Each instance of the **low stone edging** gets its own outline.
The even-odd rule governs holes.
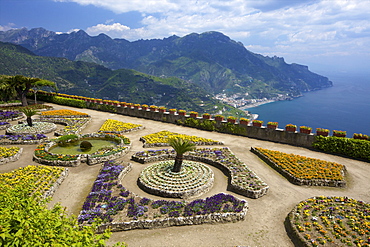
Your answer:
[[[176,226],[192,225],[221,223],[235,222],[244,220],[248,209],[248,205],[246,201],[244,209],[239,213],[214,213],[206,215],[198,215],[190,217],[178,217],[161,219],[147,220],[138,220],[127,222],[114,222],[107,224],[103,224],[98,227],[98,232],[102,232],[108,228],[112,231],[123,231],[137,229],[149,229]]]
[[[124,149],[118,152],[108,155],[104,156],[92,157],[94,155],[88,154],[78,154],[76,159],[64,161],[65,160],[53,160],[43,159],[38,157],[33,154],[33,160],[38,163],[51,166],[59,166],[74,167],[78,166],[82,163],[87,163],[88,165],[92,165],[105,162],[106,161],[113,160],[118,158],[124,155],[129,151],[131,147],[131,143],[129,144],[124,144],[123,140],[121,138],[121,143],[116,147],[125,147]],[[89,134],[83,134],[85,135],[78,137],[80,138],[99,137],[103,134],[96,133],[93,133]],[[50,142],[45,145],[44,151],[49,153],[49,150],[52,147],[57,144],[54,142]]]
[[[65,168],[63,172],[61,173],[59,177],[54,183],[49,190],[48,190],[43,194],[42,198],[52,197],[61,184],[65,179],[68,176],[69,172],[68,168]]]
[[[0,158],[0,165],[1,165],[11,162],[17,161],[20,157],[23,151],[23,148],[20,148],[18,152],[14,155],[6,158]]]
[[[345,187],[346,185],[346,181],[342,180],[341,181],[324,179],[314,179],[310,180],[297,178],[288,172],[282,169],[267,157],[256,149],[252,147],[251,146],[251,151],[264,161],[267,164],[273,168],[282,175],[290,182],[296,185],[302,186],[303,185],[314,186],[318,186],[339,187]],[[344,169],[342,172],[343,178],[344,176],[346,171],[344,166],[343,165]]]

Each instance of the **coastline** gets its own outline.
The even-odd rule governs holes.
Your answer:
[[[245,105],[239,108],[238,109],[246,111],[247,110],[250,108],[252,108],[262,105],[270,103],[276,102],[276,100],[265,100],[267,101],[262,101],[258,102]]]

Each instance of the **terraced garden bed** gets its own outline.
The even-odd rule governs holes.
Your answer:
[[[291,154],[260,148],[253,148],[252,146],[251,151],[276,170],[289,180],[292,183],[298,185],[323,186],[340,187],[346,187],[346,181],[344,180],[346,168],[342,165],[334,162],[330,162],[318,159],[315,159],[303,156]]]

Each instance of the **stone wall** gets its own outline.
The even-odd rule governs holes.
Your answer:
[[[304,147],[311,148],[315,138],[315,134],[306,134],[295,132],[288,132],[282,129],[270,129],[266,127],[257,127],[236,123],[235,125],[245,129],[245,133],[239,134],[247,137],[281,143]],[[179,120],[184,121],[191,116],[188,115],[184,116],[176,114],[178,113],[172,114],[168,112],[154,112],[149,110],[136,109],[127,107],[115,106],[111,106],[114,108],[111,111],[107,110],[109,112],[130,116],[148,119],[170,123],[175,123]],[[220,126],[222,123],[226,123],[226,121],[217,121],[213,119],[210,120],[216,122],[216,126]],[[98,110],[97,104],[91,104],[87,107],[89,108]],[[204,119],[199,116],[197,119],[202,121]]]

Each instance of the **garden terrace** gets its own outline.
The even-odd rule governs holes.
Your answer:
[[[104,222],[99,228],[100,232],[110,227],[112,231],[119,231],[136,229],[170,227],[168,226],[190,225],[221,222],[239,221],[244,219],[248,208],[246,201],[238,199],[231,195],[221,193],[205,199],[198,199],[191,202],[179,201],[155,200],[138,196],[124,188],[118,181],[121,176],[122,179],[122,173],[126,174],[130,169],[130,165],[126,166],[113,162],[106,162],[103,167],[94,184],[92,189],[85,202],[78,218],[80,224],[86,224],[91,223],[99,218]]]
[[[104,162],[109,160],[116,159],[122,156],[127,153],[130,148],[130,140],[124,136],[118,134],[106,133],[89,133],[91,134],[77,135],[77,140],[100,139],[110,139],[114,140],[118,142],[116,147],[108,148],[102,148],[91,154],[79,154],[75,155],[71,154],[59,154],[51,153],[49,150],[57,145],[57,139],[46,144],[41,144],[36,148],[33,156],[33,160],[38,163],[55,166],[79,166],[82,162],[91,165]]]
[[[109,119],[107,119],[100,128],[99,131],[100,132],[111,133],[117,133],[119,134],[142,129],[143,127],[142,125],[138,124],[129,123],[125,123],[121,121]]]
[[[22,183],[31,188],[32,193],[42,198],[51,197],[62,182],[68,175],[68,169],[66,168],[43,166],[35,166],[29,165],[29,166],[17,169],[11,172],[7,173],[0,173],[0,186],[4,188],[14,186],[12,185]]]
[[[294,184],[301,185],[343,187],[347,184],[344,179],[344,175],[346,170],[345,166],[337,163],[320,160],[293,154],[287,154],[282,152],[259,148],[251,148],[251,151],[257,155],[269,165],[285,176],[288,180]]]
[[[347,197],[339,197],[335,196],[331,197],[319,196],[302,201],[297,205],[293,209],[286,218],[288,228],[292,238],[302,246],[369,246],[370,226],[370,204]]]
[[[229,148],[225,147],[221,148],[199,148],[184,154],[184,159],[207,163],[220,169],[229,176],[229,189],[239,194],[252,198],[257,198],[261,197],[267,193],[269,186],[264,182],[240,160],[231,152]],[[156,161],[173,159],[175,158],[175,154],[174,150],[163,149],[159,150],[147,150],[138,152],[133,155],[132,160],[142,163],[154,162]]]
[[[168,141],[172,138],[176,138],[178,137],[196,144],[197,145],[223,145],[223,142],[216,141],[211,139],[199,137],[197,136],[191,136],[183,134],[176,133],[168,131],[162,131],[155,133],[144,136],[139,139],[144,142],[144,147],[165,146],[169,146]]]

